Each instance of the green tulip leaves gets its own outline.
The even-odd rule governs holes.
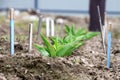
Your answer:
[[[79,29],[75,30],[74,26],[69,26],[67,24],[65,30],[66,34],[63,38],[55,37],[50,37],[50,39],[45,37],[45,36],[41,34],[42,41],[44,42],[44,46],[42,46],[38,44],[36,44],[34,45],[37,50],[44,56],[55,57],[59,57],[70,56],[74,50],[78,48],[79,47],[84,44],[85,41],[90,39],[95,36],[99,34],[99,32],[89,32],[83,29]]]

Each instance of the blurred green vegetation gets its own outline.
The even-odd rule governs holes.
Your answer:
[[[113,37],[116,38],[120,38],[120,32],[117,32],[113,34]]]
[[[0,24],[4,22],[6,18],[5,16],[0,16]]]
[[[31,21],[19,20],[16,19],[15,22],[15,28],[19,29],[20,31],[24,33],[24,31],[29,31],[29,23],[33,23],[33,32],[37,33],[38,29],[38,20]],[[4,25],[5,27],[9,27],[9,18],[6,16],[0,16],[0,25]],[[64,29],[64,26],[61,30],[61,25],[59,25],[55,24],[55,32],[58,34],[60,34],[60,31]],[[117,30],[113,31],[113,38],[120,38],[120,31],[118,30],[119,31],[115,31]],[[45,34],[46,31],[45,30],[46,25],[44,21],[42,24],[42,27],[40,31],[42,32],[39,32]]]
[[[15,27],[20,28],[20,29],[28,31],[29,29],[29,23],[32,23],[33,25],[33,31],[35,31],[36,32],[38,28],[38,21],[36,20],[34,21],[23,21],[19,22],[21,21],[17,22],[16,20],[15,25]],[[42,31],[46,31],[44,30],[46,25],[43,21],[42,26],[41,32]]]

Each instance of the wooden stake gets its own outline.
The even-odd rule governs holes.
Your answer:
[[[108,22],[107,17],[105,12],[105,20],[104,24],[105,22],[103,29],[104,27],[103,35],[104,33],[104,40],[106,46],[108,42],[107,41],[108,28]]]

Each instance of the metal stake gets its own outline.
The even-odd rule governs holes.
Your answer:
[[[99,6],[97,6],[98,12],[99,20],[101,31],[101,35],[103,48],[104,52],[107,53],[106,50],[105,41],[103,31],[104,28],[103,27],[101,19],[100,10]]]

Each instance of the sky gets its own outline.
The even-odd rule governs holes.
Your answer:
[[[89,0],[38,0],[38,5],[39,3],[38,7],[41,9],[53,9],[68,10],[79,10],[88,11],[89,4]],[[21,8],[34,8],[34,0],[0,0],[0,8],[6,8],[10,7]],[[120,12],[120,0],[107,0],[106,10],[109,11],[116,11]]]
[[[89,4],[89,0],[39,0],[39,4],[41,4],[38,6],[44,9],[67,9],[70,10],[68,9],[77,10],[88,10]],[[106,10],[109,11],[119,11],[120,13],[120,0],[106,0]]]

